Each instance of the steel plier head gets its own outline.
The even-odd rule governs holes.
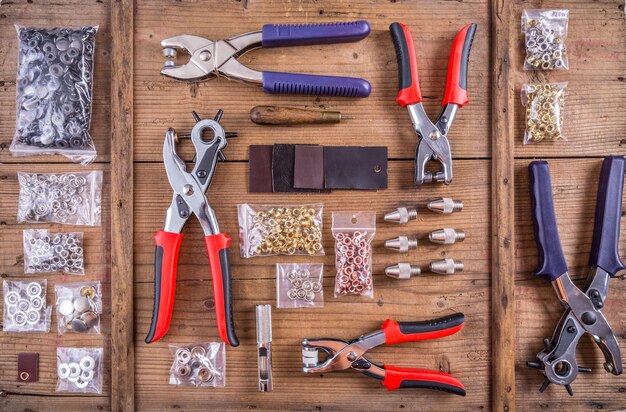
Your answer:
[[[437,121],[433,123],[426,113],[422,104],[423,98],[421,93],[413,39],[410,30],[401,23],[391,23],[390,28],[391,35],[395,47],[398,64],[399,86],[400,90],[396,100],[402,106],[407,108],[415,131],[419,139],[418,146],[416,152],[415,183],[419,185],[429,182],[442,182],[449,185],[452,181],[452,157],[449,142],[447,136],[458,109],[469,102],[467,90],[467,72],[471,47],[477,25],[473,23],[467,25],[460,30],[454,39],[449,61],[446,88],[442,104],[443,109]],[[426,166],[430,161],[439,162],[440,170],[431,172],[427,170]]]
[[[605,356],[605,371],[619,376],[623,371],[619,344],[602,311],[607,297],[609,279],[626,269],[618,254],[624,176],[626,159],[620,156],[610,156],[603,161],[598,189],[593,238],[590,259],[590,269],[584,290],[579,289],[570,278],[559,236],[554,205],[549,164],[544,161],[530,162],[529,170],[534,229],[539,255],[539,262],[535,275],[551,283],[565,309],[551,340],[544,339],[544,348],[537,356],[538,361],[527,362],[528,366],[542,370],[545,380],[539,391],[543,391],[552,383],[564,386],[569,394],[573,395],[571,384],[577,377],[578,372],[591,372],[589,368],[579,367],[576,358],[576,348],[580,338],[586,333],[590,334]]]
[[[252,70],[236,60],[248,51],[260,47],[268,48],[276,47],[353,42],[364,38],[370,33],[370,27],[366,20],[340,23],[264,25],[261,31],[250,32],[222,40],[215,41],[192,35],[181,35],[162,40],[163,56],[167,59],[161,73],[166,76],[180,80],[192,81],[221,76],[253,85],[262,86],[263,90],[268,93],[321,95],[351,97],[367,97],[371,91],[371,85],[366,80],[358,78],[275,72]],[[189,61],[182,65],[177,65],[176,58],[179,50],[186,52],[190,57]]]
[[[159,230],[154,236],[156,245],[155,252],[155,295],[151,326],[145,341],[150,343],[160,339],[166,334],[169,328],[174,302],[178,256],[183,235],[182,230],[192,213],[198,219],[204,233],[204,242],[208,254],[213,286],[218,331],[221,338],[229,345],[238,346],[239,342],[235,333],[232,306],[231,281],[228,248],[230,237],[221,232],[213,210],[208,203],[205,193],[210,185],[221,152],[227,145],[226,134],[219,122],[222,113],[221,109],[214,119],[201,119],[193,112],[197,122],[189,136],[195,149],[195,164],[189,173],[185,163],[176,152],[175,143],[185,136],[178,136],[173,128],[167,130],[163,147],[163,159],[168,179],[173,191],[173,199],[167,211],[163,230]],[[203,139],[203,133],[209,130],[213,133],[213,138],[209,140]]]
[[[423,388],[440,390],[459,395],[465,396],[465,388],[461,382],[450,374],[425,369],[401,368],[388,365],[379,365],[367,359],[364,355],[368,350],[381,345],[423,340],[449,336],[459,331],[464,326],[464,317],[462,313],[428,321],[408,322],[398,322],[387,319],[379,330],[350,341],[332,338],[312,339],[303,339],[302,344],[302,353],[303,371],[309,374],[352,369],[365,375],[382,381],[383,385],[390,391],[400,388]],[[328,357],[320,363],[319,355],[320,351]]]

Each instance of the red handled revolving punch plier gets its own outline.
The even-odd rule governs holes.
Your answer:
[[[620,345],[602,311],[608,294],[609,279],[615,277],[626,269],[619,255],[619,237],[626,158],[619,156],[609,156],[603,161],[599,181],[594,227],[587,280],[584,289],[578,288],[570,278],[559,235],[554,206],[549,165],[544,161],[532,161],[529,166],[533,223],[539,258],[539,263],[534,275],[551,283],[565,310],[557,325],[551,340],[544,339],[544,349],[537,354],[537,361],[527,362],[527,366],[541,370],[545,379],[539,391],[543,392],[550,384],[563,385],[569,394],[574,395],[571,385],[580,372],[592,372],[589,368],[579,367],[576,358],[576,348],[581,337],[586,334],[590,335],[603,353],[605,370],[615,376],[623,373]]]
[[[155,253],[155,293],[152,320],[146,343],[150,343],[160,339],[168,332],[174,303],[177,265],[180,247],[183,236],[182,231],[190,216],[195,215],[202,228],[211,271],[218,331],[222,340],[232,346],[238,346],[239,342],[235,333],[232,307],[231,278],[228,248],[231,238],[220,231],[216,217],[206,198],[205,193],[209,187],[219,158],[223,159],[222,151],[227,145],[226,137],[235,137],[226,133],[219,123],[222,113],[220,109],[214,119],[201,119],[194,113],[197,122],[189,136],[196,151],[195,162],[191,172],[187,171],[186,163],[177,155],[175,144],[180,138],[171,127],[167,130],[163,147],[163,159],[168,179],[173,191],[173,199],[167,211],[163,230],[159,230],[154,236],[156,244]],[[214,136],[211,140],[205,140],[202,134],[211,130]]]
[[[390,30],[396,52],[398,62],[400,90],[396,100],[400,105],[407,108],[415,131],[419,139],[416,154],[415,184],[420,185],[426,182],[442,182],[449,185],[452,181],[452,157],[449,142],[447,136],[458,109],[469,102],[467,90],[467,74],[470,51],[477,25],[473,23],[467,25],[461,29],[454,39],[449,60],[446,88],[443,100],[443,109],[435,124],[431,121],[426,113],[422,104],[423,99],[420,88],[415,50],[411,33],[407,27],[401,23],[391,23]],[[440,162],[441,170],[431,172],[426,169],[426,165],[430,161]]]
[[[456,314],[455,315],[427,321],[407,322],[398,322],[388,319],[382,324],[382,329],[349,341],[334,338],[306,339],[302,340],[302,350],[303,372],[310,374],[353,369],[367,376],[381,380],[383,384],[389,391],[401,388],[422,388],[440,390],[463,396],[466,394],[464,385],[452,375],[437,371],[413,368],[404,368],[385,365],[381,366],[368,360],[364,355],[368,350],[384,344],[388,345],[406,342],[434,339],[451,335],[459,331],[464,325],[464,314]],[[328,357],[324,362],[320,363],[318,357],[319,350],[326,353]]]

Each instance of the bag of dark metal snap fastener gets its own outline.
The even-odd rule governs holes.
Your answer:
[[[525,36],[525,40],[526,56],[524,62],[524,70],[568,70],[568,62],[567,51],[565,43],[567,35],[569,11],[564,9],[553,10],[539,9],[533,10],[524,10],[522,14],[521,24],[522,32]]]
[[[102,394],[103,370],[103,348],[85,348],[57,347],[57,392],[89,393]]]
[[[98,26],[88,26],[77,28],[40,28],[16,26],[19,43],[16,88],[16,131],[9,150],[16,156],[22,156],[48,154],[61,154],[76,162],[84,165],[92,162],[96,157],[96,149],[89,131],[92,112],[93,90],[93,71],[95,40]]]
[[[225,387],[225,381],[226,361],[225,346],[223,342],[205,342],[185,345],[169,344],[170,351],[173,357],[173,361],[170,371],[169,384],[181,386],[210,387]]]
[[[98,171],[84,172],[49,174],[17,172],[20,191],[17,218],[17,222],[44,223],[55,223],[76,225],[99,226],[101,218],[101,204],[102,172]]]
[[[40,273],[63,272],[74,275],[84,275],[83,232],[50,233],[47,229],[31,229],[23,231],[24,265],[24,273]]]
[[[3,332],[49,332],[51,320],[51,306],[46,305],[46,297],[47,279],[39,281],[32,281],[28,282],[18,281],[3,281],[3,288],[4,309],[3,313]]]
[[[277,286],[277,308],[323,307],[324,303],[323,296],[323,264],[294,264],[281,263],[276,264]]]
[[[376,212],[332,212],[332,234],[335,240],[335,259],[336,273],[334,297],[349,295],[362,295],[373,298],[372,258],[372,248],[371,243],[376,233]]]
[[[94,282],[68,283],[60,283],[55,285],[57,321],[57,330],[59,335],[69,332],[92,334],[100,334],[100,318],[102,311],[102,295],[100,282],[96,281]]]

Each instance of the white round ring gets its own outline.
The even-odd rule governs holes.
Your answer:
[[[74,382],[76,387],[79,389],[85,389],[89,385],[89,381],[85,381],[81,379],[79,379],[75,382]]]
[[[70,369],[68,364],[66,363],[62,363],[58,365],[58,370],[57,370],[59,378],[64,379],[65,379],[69,378],[70,374]]]
[[[80,368],[84,371],[90,371],[94,369],[95,367],[95,361],[93,357],[89,356],[84,356],[80,361]]]
[[[30,306],[32,309],[39,310],[43,308],[44,304],[44,302],[42,298],[40,297],[33,297],[30,302]]]
[[[80,379],[83,381],[88,382],[92,380],[93,380],[94,375],[94,371],[92,370],[83,370],[80,376]]]
[[[4,300],[6,305],[9,306],[15,306],[20,299],[20,296],[18,292],[14,291],[9,291],[5,296]]]
[[[40,314],[39,310],[31,309],[26,312],[27,323],[30,325],[35,325],[39,323],[40,319]]]
[[[28,296],[32,297],[36,297],[41,296],[42,290],[42,286],[38,283],[36,282],[32,282],[27,285],[26,291]]]
[[[79,364],[74,362],[70,363],[69,364],[70,372],[69,377],[72,378],[77,378],[80,376],[81,372],[81,368]]]
[[[21,311],[18,311],[14,313],[12,317],[12,321],[15,326],[23,326],[26,324],[27,320],[26,313]]]
[[[17,303],[16,305],[19,310],[20,311],[25,312],[30,309],[30,302],[26,299],[20,299]]]

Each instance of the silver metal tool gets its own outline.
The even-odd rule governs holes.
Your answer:
[[[450,214],[458,211],[462,211],[464,206],[462,201],[455,200],[451,198],[439,198],[431,200],[427,205],[427,208],[432,211],[439,214]]]
[[[386,267],[385,272],[386,276],[397,279],[409,279],[413,276],[418,276],[421,272],[420,267],[416,265],[412,265],[408,263],[398,263],[398,264]]]
[[[256,305],[256,329],[258,356],[258,369],[259,391],[264,392],[272,391],[273,387],[272,372],[272,351],[271,344],[272,340],[271,313],[271,305]]]
[[[429,233],[429,239],[432,243],[441,244],[453,244],[457,242],[461,242],[466,238],[465,232],[461,230],[457,230],[453,228],[442,228]]]
[[[405,224],[412,220],[417,219],[417,211],[415,207],[398,207],[397,209],[385,214],[384,219],[387,222],[391,222],[401,224]]]
[[[403,235],[396,238],[385,240],[385,247],[390,250],[393,250],[398,252],[405,253],[409,251],[417,248],[418,242],[417,238],[414,236],[405,236]]]

